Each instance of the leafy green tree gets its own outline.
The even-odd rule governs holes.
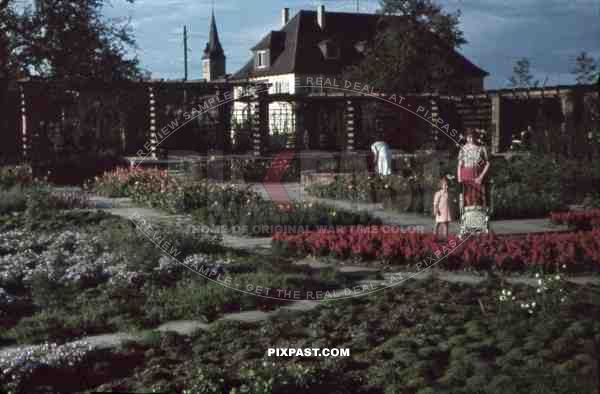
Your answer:
[[[576,63],[574,68],[571,72],[575,75],[577,84],[592,84],[597,81],[600,76],[598,72],[598,65],[595,59],[591,57],[583,50],[576,59]]]
[[[123,23],[104,18],[101,9],[110,2],[106,0],[45,0],[36,2],[38,6],[35,10],[29,6],[20,12],[16,12],[15,0],[0,0],[0,26],[5,27],[8,33],[6,37],[0,38],[0,50],[7,54],[0,66],[0,73],[11,76],[32,76],[65,80],[97,80],[112,81],[136,78],[140,76],[137,58],[127,58],[127,49],[136,46],[128,22]],[[130,2],[134,0],[124,0]]]
[[[381,0],[379,13],[381,14],[377,32],[372,42],[367,43],[364,59],[358,64],[349,68],[346,73],[347,78],[360,81],[380,89],[407,92],[420,92],[450,89],[455,82],[457,86],[461,83],[456,77],[459,66],[454,50],[466,42],[459,27],[460,12],[452,13],[445,12],[434,0]]]
[[[509,80],[509,86],[515,88],[528,88],[537,87],[539,84],[539,80],[535,80],[530,70],[530,61],[526,57],[521,59],[517,60],[513,68],[513,74]]]
[[[6,32],[6,34],[0,34],[0,79],[7,79],[9,74],[9,57],[12,38],[10,32],[10,23],[12,19],[12,5],[10,0],[0,0],[0,32]]]
[[[102,11],[105,6],[110,5],[110,0],[35,0],[36,7],[25,6],[18,0],[0,0],[0,27],[8,33],[0,37],[0,106],[6,97],[10,81],[24,77],[33,77],[67,82],[71,87],[67,89],[49,89],[44,93],[53,104],[60,108],[61,119],[54,117],[51,111],[40,115],[44,121],[33,125],[37,130],[31,143],[32,159],[42,162],[46,160],[61,160],[66,157],[62,152],[67,138],[70,153],[94,152],[99,155],[108,152],[113,155],[118,144],[108,142],[120,141],[123,147],[126,107],[122,103],[127,101],[130,93],[115,84],[112,91],[88,89],[80,90],[77,86],[91,86],[90,82],[112,82],[142,78],[137,59],[128,55],[128,49],[136,47],[129,23],[105,18]],[[57,141],[53,146],[44,142],[51,134],[60,137]]]

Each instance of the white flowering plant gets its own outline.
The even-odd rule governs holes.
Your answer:
[[[0,353],[0,387],[2,387],[9,393],[22,393],[22,386],[29,377],[41,369],[46,368],[54,369],[75,367],[81,364],[94,349],[93,346],[84,341],[77,341],[61,345],[51,343],[22,347],[11,350],[5,350]]]
[[[520,315],[524,313],[529,316],[534,315],[557,313],[560,309],[561,305],[565,304],[569,299],[568,290],[565,273],[566,265],[562,265],[555,273],[534,273],[532,286],[518,292],[512,289],[503,288],[498,296],[499,307],[499,311]]]

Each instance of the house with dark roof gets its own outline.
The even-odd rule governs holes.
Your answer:
[[[308,88],[317,78],[328,79],[341,78],[344,70],[349,66],[360,62],[364,57],[364,53],[368,42],[374,39],[381,16],[376,14],[337,12],[326,12],[324,6],[320,6],[317,11],[301,10],[290,20],[288,7],[282,10],[282,25],[281,29],[268,32],[251,50],[252,54],[248,62],[230,78],[234,81],[263,82],[270,84],[269,94],[303,95],[321,89],[317,86]],[[295,109],[291,102],[282,102],[269,103],[269,124],[270,134],[293,134],[295,130]],[[453,51],[467,92],[483,92],[483,82],[488,73],[474,64],[458,52]],[[402,16],[392,16],[392,20],[402,24]],[[236,103],[241,110],[243,103]]]
[[[305,75],[340,76],[345,68],[362,60],[366,44],[375,37],[381,16],[376,14],[336,12],[325,12],[324,6],[320,6],[317,11],[300,10],[292,19],[288,19],[289,11],[286,7],[282,12],[282,29],[268,33],[251,49],[252,57],[241,69],[232,76],[233,79],[249,79],[269,77],[280,75],[293,74],[297,76]],[[455,50],[456,59],[460,66],[460,73],[471,80],[471,91],[483,91],[483,78],[489,74],[474,64]],[[402,23],[403,16],[391,16],[392,20]]]

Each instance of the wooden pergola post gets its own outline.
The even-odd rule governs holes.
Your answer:
[[[434,150],[438,150],[438,146],[439,132],[437,122],[440,115],[439,112],[439,106],[437,100],[433,98],[430,98],[429,103],[431,107],[431,123],[433,123],[431,126],[431,136]]]
[[[252,115],[252,131],[253,153],[254,156],[260,156],[266,152],[265,146],[267,143],[268,123],[269,119],[268,106],[268,102],[266,99],[266,92],[261,89],[254,94],[255,101],[253,102]]]
[[[157,137],[156,128],[157,130],[156,121],[156,103],[154,89],[152,86],[148,86],[149,104],[149,118],[150,124],[149,128],[150,156],[153,159],[157,159],[157,153],[156,155],[157,145]]]
[[[499,153],[501,149],[501,138],[502,133],[501,122],[501,106],[502,100],[500,94],[495,94],[491,96],[492,113],[491,120],[491,137],[492,153],[495,154]]]
[[[346,150],[351,151],[355,150],[356,120],[356,104],[353,100],[347,99],[345,102],[345,122],[347,138],[346,141]]]
[[[28,135],[27,124],[27,108],[25,92],[23,84],[19,84],[20,100],[21,124],[21,144],[23,160],[26,162],[29,160],[29,151],[31,146]]]

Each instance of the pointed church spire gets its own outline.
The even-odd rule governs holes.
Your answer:
[[[214,12],[214,5],[211,14],[211,19],[208,42],[207,42],[202,59],[204,80],[211,81],[226,77],[226,58],[219,39]]]
[[[224,52],[219,39],[215,18],[214,13],[214,9],[211,13],[211,21],[209,33],[209,40],[204,51],[204,55],[203,59],[211,58],[215,56],[223,56]]]

